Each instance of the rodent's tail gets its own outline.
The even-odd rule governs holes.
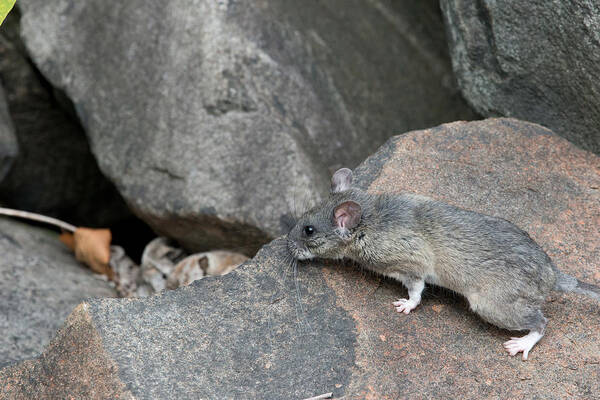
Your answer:
[[[585,295],[593,298],[600,301],[600,286],[595,285],[580,281],[574,277],[564,273],[560,271],[557,271],[557,280],[554,288],[556,291],[567,292],[572,292]]]

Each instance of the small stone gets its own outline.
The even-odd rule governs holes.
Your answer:
[[[439,304],[434,304],[436,305],[432,305],[431,307],[434,312],[439,313],[443,310],[444,306],[445,305]]]

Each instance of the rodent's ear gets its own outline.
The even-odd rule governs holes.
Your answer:
[[[342,168],[336,171],[332,177],[331,188],[331,192],[334,193],[341,192],[349,189],[351,185],[353,176],[351,170],[347,168]]]
[[[340,228],[347,229],[351,229],[357,226],[361,219],[362,211],[361,206],[357,203],[353,201],[346,201],[337,206],[334,210],[333,221],[336,226]]]

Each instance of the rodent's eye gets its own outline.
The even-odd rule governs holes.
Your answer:
[[[315,233],[315,228],[313,226],[309,225],[304,227],[304,234],[305,232],[306,236],[310,236]]]

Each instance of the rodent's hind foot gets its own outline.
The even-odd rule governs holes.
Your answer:
[[[414,301],[415,300],[407,299],[400,299],[392,303],[396,307],[396,312],[402,313],[409,314],[410,312],[411,311],[417,307],[419,303]]]
[[[520,338],[513,337],[508,341],[503,344],[506,351],[512,356],[516,355],[517,353],[521,352],[523,353],[522,358],[524,361],[528,359],[529,352],[534,346],[544,335],[538,332],[533,331]]]

